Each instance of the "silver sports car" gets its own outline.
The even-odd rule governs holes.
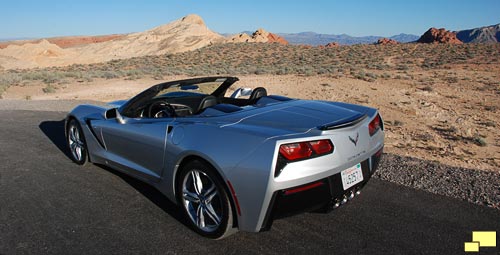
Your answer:
[[[109,108],[81,104],[68,114],[66,122],[66,138],[73,160],[83,166],[87,161],[111,167],[141,180],[155,187],[181,208],[193,230],[204,236],[217,239],[230,235],[238,230],[256,232],[269,230],[274,219],[305,211],[328,211],[352,199],[368,181],[378,166],[384,146],[384,129],[382,120],[377,110],[369,107],[338,102],[301,100],[275,95],[268,95],[265,88],[234,88],[237,77],[207,77],[167,82],[153,86],[129,100],[110,103]]]

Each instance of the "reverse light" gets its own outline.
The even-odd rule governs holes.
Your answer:
[[[328,154],[333,152],[333,145],[330,140],[326,139],[322,140],[310,141],[305,142],[293,143],[285,144],[281,145],[279,151],[282,156],[286,159],[290,161],[300,160],[323,155]]]
[[[369,124],[369,132],[370,136],[373,136],[378,130],[382,128],[382,122],[381,118],[379,114],[377,114],[377,115]]]

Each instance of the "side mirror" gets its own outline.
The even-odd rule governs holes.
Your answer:
[[[113,109],[108,109],[105,113],[105,119],[116,119],[117,122],[121,124],[124,124],[125,122],[124,118],[122,117],[117,108],[111,108]]]

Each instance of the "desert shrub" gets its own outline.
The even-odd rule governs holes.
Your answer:
[[[48,84],[46,87],[42,88],[42,91],[45,93],[54,93],[56,92],[56,88],[51,84]]]
[[[115,71],[105,71],[101,74],[100,78],[111,79],[119,78],[121,75],[121,74]]]
[[[61,81],[62,77],[63,76],[59,74],[61,73],[54,73],[49,72],[45,73],[45,76],[42,81],[47,84],[53,84]]]
[[[429,86],[426,86],[422,88],[423,91],[432,92],[434,90],[433,87]]]
[[[0,75],[0,98],[4,91],[7,90],[8,87],[21,83],[22,79],[22,75],[21,75],[17,73],[3,73],[1,74]]]
[[[481,147],[485,147],[487,146],[487,142],[484,140],[485,139],[479,136],[476,136],[472,139],[475,144]]]

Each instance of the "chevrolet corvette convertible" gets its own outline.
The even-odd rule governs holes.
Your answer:
[[[192,229],[205,237],[219,239],[234,233],[238,230],[256,232],[269,230],[274,220],[297,213],[312,211],[328,212],[352,199],[368,181],[377,168],[382,155],[384,143],[384,126],[380,115],[375,108],[338,102],[303,100],[268,94],[265,88],[259,87],[253,89],[234,86],[239,79],[235,77],[203,77],[162,83],[151,87],[128,100],[112,102],[106,107],[87,105],[79,105],[67,115],[65,127],[68,147],[73,161],[81,165],[90,162],[111,167],[151,185],[179,206]]]

